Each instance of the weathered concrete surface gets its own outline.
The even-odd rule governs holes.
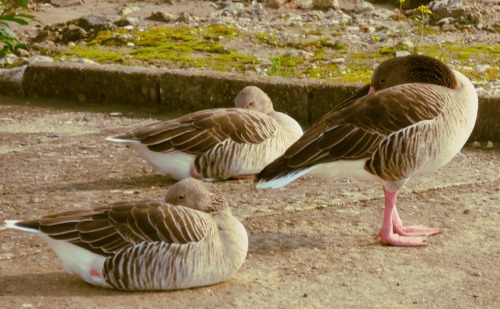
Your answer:
[[[489,98],[480,98],[479,103],[478,117],[476,123],[476,125],[473,131],[469,140],[483,140],[500,141],[500,97],[491,97]]]
[[[69,100],[82,103],[89,102],[116,103],[133,106],[156,106],[161,110],[189,112],[205,108],[233,106],[234,97],[243,87],[249,85],[255,85],[267,92],[274,103],[276,110],[283,111],[296,119],[306,128],[328,111],[354,93],[362,85],[358,84],[334,84],[311,80],[298,80],[273,77],[248,77],[227,73],[206,71],[178,70],[108,65],[95,65],[71,63],[32,63],[22,70],[0,73],[0,94]],[[475,129],[470,139],[500,141],[500,97],[494,98],[480,98],[479,114]],[[19,76],[24,72],[21,85]]]
[[[73,63],[39,63],[30,64],[26,69],[23,80],[23,86],[26,96],[37,98],[50,98],[76,101],[81,103],[88,102],[110,102],[138,106],[146,104],[158,104],[160,100],[159,83],[163,69],[151,69],[140,67],[132,67],[108,65],[96,65]]]
[[[5,95],[16,96],[24,96],[24,90],[22,84],[23,80],[24,72],[27,66],[23,65],[18,67],[8,69],[4,69],[0,70],[0,93]]]

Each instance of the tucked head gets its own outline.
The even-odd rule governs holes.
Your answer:
[[[165,197],[165,202],[175,205],[179,205],[187,207],[209,213],[218,211],[228,207],[227,201],[214,184],[205,183],[199,180],[191,178],[187,178],[180,181],[173,185],[168,191]]]
[[[425,83],[434,84],[454,89],[458,85],[452,70],[446,64],[432,57],[421,55],[411,55],[404,57],[400,57],[389,59],[383,62],[377,67],[372,76],[371,85],[371,92],[380,90],[397,85],[409,83]]]
[[[259,88],[255,86],[247,86],[239,92],[234,101],[235,107],[258,111],[267,114],[274,110],[272,102],[268,95]]]

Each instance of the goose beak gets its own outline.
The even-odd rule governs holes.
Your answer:
[[[373,86],[372,85],[369,89],[368,95],[369,94],[374,94],[375,92],[375,90]]]

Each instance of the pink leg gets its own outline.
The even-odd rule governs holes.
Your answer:
[[[383,223],[381,229],[376,237],[380,237],[382,244],[390,244],[396,246],[426,246],[426,236],[433,235],[441,232],[440,230],[419,226],[414,226],[404,227],[402,223],[396,208],[397,192],[391,192],[384,189],[385,203]]]
[[[201,175],[197,172],[194,166],[195,165],[193,165],[190,170],[190,174],[192,178],[200,180],[202,179]]]
[[[89,272],[90,276],[93,277],[98,278],[102,278],[102,273],[96,269],[95,268],[91,268]]]

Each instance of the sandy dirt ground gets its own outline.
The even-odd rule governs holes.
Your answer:
[[[434,174],[411,180],[400,196],[399,203],[400,214],[407,224],[423,224],[444,229],[444,234],[428,238],[429,246],[424,248],[399,248],[380,245],[373,237],[382,221],[383,200],[381,187],[348,179],[330,180],[305,177],[283,189],[257,191],[250,180],[214,183],[225,192],[235,215],[242,220],[249,234],[250,245],[246,262],[233,278],[221,284],[201,288],[167,292],[127,293],[94,287],[65,272],[55,254],[37,236],[10,230],[0,230],[0,308],[296,308],[500,308],[500,165],[500,149],[478,149],[467,146],[452,162]],[[173,182],[159,175],[132,150],[123,145],[106,142],[104,138],[158,119],[167,119],[175,115],[160,114],[154,110],[125,109],[117,106],[78,105],[74,102],[60,102],[0,97],[0,221],[7,219],[31,218],[54,212],[119,201],[161,197]],[[121,112],[124,116],[112,116],[111,112]]]

